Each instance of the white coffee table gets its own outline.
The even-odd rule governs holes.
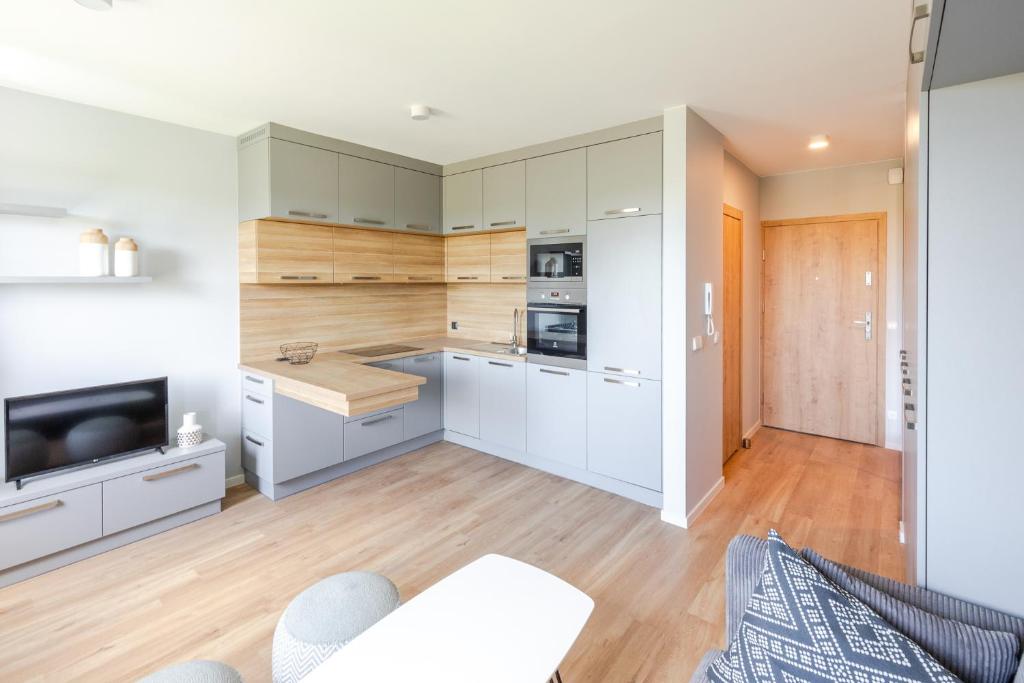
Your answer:
[[[480,683],[544,683],[552,677],[585,624],[595,605],[589,596],[555,576],[523,562],[492,553],[470,563],[419,594],[353,640],[302,680],[306,683],[373,681],[377,683]]]

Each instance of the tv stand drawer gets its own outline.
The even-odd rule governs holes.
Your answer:
[[[0,571],[100,538],[102,534],[102,505],[101,484],[94,484],[10,506],[0,507]]]
[[[108,535],[152,521],[222,498],[225,494],[225,469],[224,450],[208,455],[140,472],[103,482],[103,534]]]

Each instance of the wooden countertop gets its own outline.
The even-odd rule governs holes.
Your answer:
[[[447,337],[388,342],[416,348],[412,351],[368,358],[336,351],[320,351],[308,365],[294,365],[274,360],[253,361],[240,363],[237,368],[271,378],[274,382],[274,392],[346,416],[356,416],[414,401],[418,398],[418,387],[426,383],[425,378],[381,368],[370,367],[366,364],[443,351],[459,352],[523,363],[526,356],[515,356],[494,352],[497,346],[488,342]]]

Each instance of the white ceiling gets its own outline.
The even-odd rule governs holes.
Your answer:
[[[672,106],[688,103],[726,136],[730,149],[761,175],[900,157],[910,0],[417,0],[115,0],[112,12],[90,11],[69,0],[0,0],[0,85],[234,135],[268,120],[439,163],[448,163],[653,116]],[[430,120],[418,123],[407,116],[411,103],[426,103],[440,112]],[[817,132],[831,135],[832,148],[816,154],[806,150],[807,139]]]

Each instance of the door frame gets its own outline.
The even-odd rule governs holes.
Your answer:
[[[871,220],[878,220],[877,248],[878,268],[875,277],[878,305],[876,316],[876,404],[877,420],[875,445],[885,447],[886,407],[885,379],[886,371],[886,341],[888,326],[886,315],[887,281],[886,277],[887,255],[887,211],[782,219],[762,220],[762,245],[766,245],[766,228],[785,226],[794,226],[824,223],[838,223]],[[765,269],[762,264],[761,275],[761,323],[760,328],[762,343],[760,349],[761,414],[764,415],[764,377],[765,361],[764,357],[765,285]],[[762,251],[762,261],[766,261],[766,250]]]
[[[744,214],[742,210],[727,203],[723,203],[723,214],[739,221],[740,226],[739,233],[739,276],[738,280],[739,294],[739,325],[736,331],[736,343],[739,349],[739,356],[737,369],[738,377],[738,402],[741,450],[744,436],[743,411],[743,345],[744,341],[742,328],[744,319],[743,310],[744,276],[743,269],[744,241]],[[722,291],[723,315],[723,324],[725,319],[724,315],[725,305],[725,294],[724,290],[725,282],[723,269],[723,287]],[[723,268],[724,266],[724,244],[725,236],[724,229],[722,234],[723,246]],[[723,418],[724,416],[724,394],[723,396]]]

